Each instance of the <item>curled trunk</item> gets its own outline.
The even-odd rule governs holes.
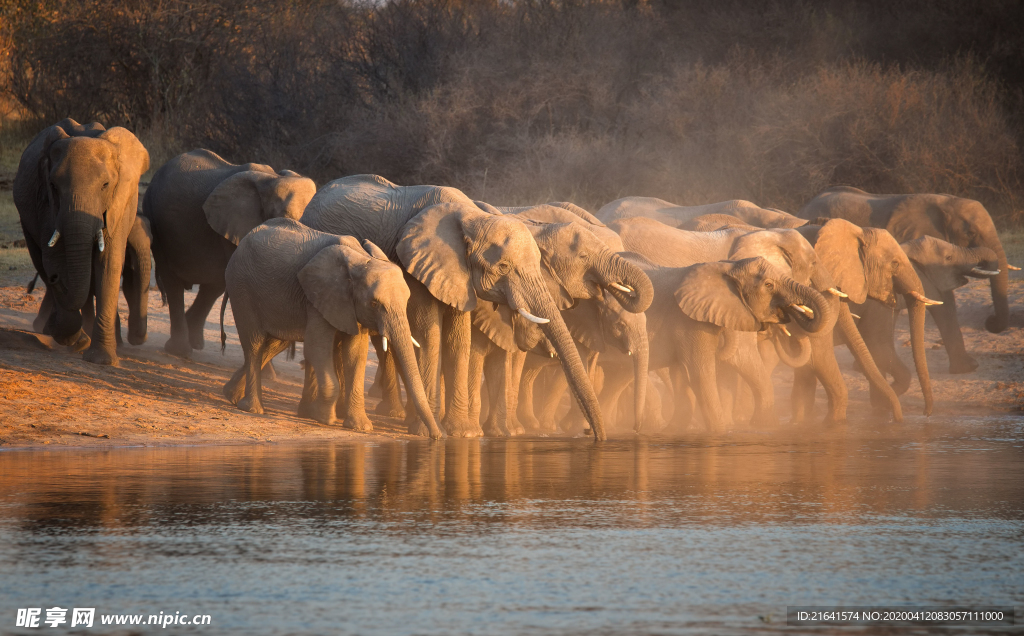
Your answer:
[[[909,294],[905,296],[908,309],[911,337],[911,341],[914,361],[925,403],[924,414],[931,415],[933,407],[933,397],[926,357],[924,337],[925,305]]]
[[[791,353],[786,342],[783,341],[783,337],[774,333],[772,338],[775,350],[781,362],[792,368],[797,368],[805,366],[810,361],[811,353],[811,347],[809,338],[793,336],[788,338],[789,343],[795,342],[797,346],[797,352]]]
[[[647,275],[638,267],[617,254],[613,254],[606,267],[599,271],[608,292],[612,294],[624,309],[632,313],[639,313],[645,311],[650,306],[654,296],[653,286]],[[610,285],[619,284],[629,287],[633,290],[632,294],[622,291]]]
[[[791,280],[780,281],[790,303],[796,303],[805,305],[813,311],[813,318],[793,310],[789,310],[790,315],[795,319],[802,329],[809,333],[816,333],[833,325],[835,321],[835,310],[821,294],[810,287]]]

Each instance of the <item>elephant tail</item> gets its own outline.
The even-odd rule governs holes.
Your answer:
[[[32,294],[34,290],[36,283],[39,278],[38,271],[33,278],[27,286],[26,290],[26,294]]]
[[[228,301],[228,294],[225,290],[220,311],[220,325],[221,329],[220,333],[221,339],[221,350],[223,356],[226,350],[226,333],[224,327],[224,320],[226,308]]]

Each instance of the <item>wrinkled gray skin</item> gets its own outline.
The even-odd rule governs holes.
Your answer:
[[[147,325],[148,301],[152,268],[151,237],[148,221],[143,216],[137,216],[129,234],[122,274],[122,289],[128,308],[128,342],[133,345],[142,345],[147,339]],[[53,294],[48,288],[32,327],[38,332],[52,334],[52,329],[47,324],[54,314]],[[91,331],[95,320],[94,287],[82,309],[82,318],[83,330]],[[117,344],[121,344],[120,317],[115,312],[115,322],[114,333]]]
[[[433,438],[443,437],[432,416],[421,382],[406,312],[410,293],[401,269],[389,261],[377,247],[354,239],[318,232],[290,219],[274,219],[249,232],[240,242],[226,269],[225,280],[246,362],[224,387],[225,396],[245,412],[262,413],[261,370],[265,363],[294,341],[303,341],[308,374],[316,378],[316,396],[305,395],[304,409],[320,423],[333,424],[336,416],[344,417],[344,427],[366,432],[373,428],[365,413],[362,396],[369,332],[387,338],[410,392],[412,402]],[[344,389],[340,390],[338,370],[342,370]]]
[[[691,232],[668,227],[652,219],[639,217],[612,222],[609,226],[619,233],[625,247],[642,255],[655,264],[676,267],[722,260],[736,260],[760,255],[798,282],[822,293],[834,286],[827,272],[821,265],[813,248],[799,232],[789,229],[750,230],[748,226],[709,232]],[[841,320],[841,313],[848,312],[833,294],[825,294],[825,313],[816,332],[807,332],[797,323],[791,324],[794,339],[810,341],[794,343],[797,351],[789,354],[789,343],[779,342],[773,355],[794,363],[810,348],[811,362],[810,373],[822,381],[829,399],[829,409],[826,422],[845,421],[848,401],[847,389],[836,361],[832,342],[834,326],[839,322],[841,332],[856,343],[850,348],[865,367],[871,369],[874,365],[852,321]],[[717,356],[753,388],[755,405],[754,422],[770,424],[775,421],[774,390],[769,377],[775,361],[766,366],[762,355],[758,354],[758,339],[755,333],[737,333],[730,336],[725,350]],[[811,416],[811,408],[800,409],[794,403],[794,418],[800,421]],[[874,376],[880,387],[889,388],[876,368]],[[722,385],[731,389],[736,383],[730,380]],[[899,409],[897,397],[892,393],[892,400]]]
[[[726,215],[734,217],[750,225],[763,228],[795,228],[804,225],[807,221],[776,209],[762,208],[748,201],[733,200],[697,206],[682,206],[659,199],[648,197],[626,197],[607,204],[597,212],[596,217],[601,221],[610,225],[613,221],[638,217],[650,218],[675,228],[680,228],[697,217],[709,215]]]
[[[143,213],[150,221],[154,238],[153,247],[157,281],[168,306],[171,334],[164,347],[166,352],[189,359],[193,350],[204,348],[203,332],[207,317],[215,301],[224,291],[224,272],[237,244],[251,229],[271,218],[298,218],[316,190],[315,182],[287,170],[278,173],[268,166],[257,164],[234,165],[208,150],[197,149],[171,159],[155,173],[143,200]],[[199,284],[198,296],[186,313],[184,304],[184,291]]]
[[[1007,327],[1009,314],[1008,293],[1008,266],[1005,254],[992,219],[982,204],[977,201],[941,194],[878,195],[849,187],[836,187],[824,191],[806,204],[798,216],[813,221],[819,217],[843,218],[859,226],[887,229],[900,244],[924,236],[931,236],[962,247],[971,248],[986,247],[996,254],[999,274],[991,278],[991,291],[994,313],[986,319],[985,328],[992,333],[999,333]],[[940,309],[932,313],[944,338],[959,331],[954,294],[950,291],[935,299],[944,302]],[[950,354],[950,373],[971,372],[977,367],[970,358],[955,351]]]
[[[966,284],[969,277],[980,278],[989,278],[995,275],[997,259],[996,254],[987,248],[972,249],[959,247],[933,237],[926,236],[901,244],[922,283],[927,298],[939,298]],[[901,302],[895,308],[870,299],[853,310],[861,316],[859,328],[882,372],[890,374],[894,379],[894,385],[901,394],[909,386],[911,373],[897,355],[894,342],[895,321],[906,302]],[[976,367],[977,363],[966,353],[961,333],[958,329],[950,334],[942,333],[946,349],[952,359],[955,354],[964,357]],[[928,310],[934,312],[944,306],[931,306]]]
[[[70,118],[39,132],[22,154],[14,184],[14,199],[33,264],[53,295],[55,311],[48,323],[52,334],[59,343],[85,350],[84,359],[91,363],[116,365],[115,316],[127,241],[136,217],[139,177],[149,168],[149,155],[137,138],[126,129],[117,127],[106,130],[98,123],[82,126]],[[96,294],[96,318],[90,338],[82,328],[81,312],[91,292]],[[103,238],[104,250],[99,249],[99,236]]]
[[[646,313],[648,335],[650,340],[650,368],[655,370],[683,366],[687,371],[708,427],[718,431],[727,424],[719,397],[716,360],[723,331],[757,332],[763,330],[766,324],[794,320],[805,326],[810,334],[823,329],[829,317],[825,299],[810,287],[802,285],[761,257],[698,264],[683,268],[661,267],[638,255],[629,256],[648,273],[655,291],[653,303]],[[794,309],[794,305],[805,305],[812,310],[814,318],[810,318]],[[762,412],[754,417],[771,418],[771,412]]]
[[[574,344],[542,275],[540,250],[526,226],[515,219],[486,212],[457,189],[434,186],[400,187],[376,175],[356,175],[331,182],[319,190],[305,210],[301,222],[318,230],[373,241],[393,261],[401,264],[412,280],[410,310],[413,335],[423,344],[421,372],[433,408],[440,394],[438,360],[444,368],[446,401],[442,426],[450,436],[481,436],[483,429],[469,418],[468,379],[472,333],[470,312],[479,301],[497,302],[548,321],[541,327],[559,355],[571,387],[595,433],[595,440],[606,439],[598,402]]]
[[[903,296],[909,309],[911,342],[915,365],[924,398],[924,414],[931,415],[933,399],[926,357],[924,334],[925,306],[928,301],[922,283],[906,254],[888,231],[871,228],[862,228],[842,219],[830,219],[821,226],[811,224],[798,229],[814,247],[819,260],[829,272],[838,289],[847,294],[851,305],[861,305],[870,297],[890,308],[896,307],[897,296]],[[895,383],[891,386],[896,395],[901,395],[909,385],[909,377],[905,386]],[[814,384],[808,381],[805,392],[812,395]],[[881,395],[873,393],[876,405],[883,401]],[[813,402],[813,396],[809,395],[803,400]],[[873,392],[877,389],[878,383],[873,381]],[[847,320],[845,312],[840,320]]]

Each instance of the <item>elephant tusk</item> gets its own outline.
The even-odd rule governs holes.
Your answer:
[[[1021,269],[1022,268],[1011,265],[1008,264],[1007,266],[1008,270],[1013,271],[1021,271]]]
[[[635,291],[631,287],[627,286],[617,283],[610,283],[611,287],[625,293],[629,294],[630,296],[635,295]]]
[[[555,358],[556,354],[553,352],[549,352],[549,355],[551,359]]]
[[[627,350],[627,354],[628,356],[632,356],[632,350]]]
[[[792,336],[791,332],[787,329],[785,325],[779,324],[778,326],[785,335],[789,337],[793,337]]]
[[[792,304],[791,307],[813,319],[814,317],[814,311],[810,308],[804,305],[798,304]]]
[[[388,340],[386,336],[382,338],[382,347],[384,352],[386,353],[388,349]]]
[[[976,267],[971,269],[971,273],[981,276],[985,276],[989,277],[998,275],[1001,272],[998,270],[986,270]]]
[[[421,348],[421,346],[420,344],[414,337],[410,336],[410,338],[413,344],[416,348]]]
[[[534,315],[522,308],[519,308],[518,311],[522,316],[531,322],[538,324],[546,324],[550,322],[550,320],[545,318],[541,318]]]
[[[849,298],[848,294],[845,293],[834,287],[833,287],[826,290],[830,293],[838,297],[843,298]]]
[[[855,319],[860,320],[861,317],[858,315],[852,312],[851,311],[851,316]]]
[[[101,253],[104,251],[105,247],[104,238],[102,228],[97,233],[98,248]]]
[[[53,234],[48,243],[48,247],[52,247],[56,244],[60,237],[60,232],[56,230],[55,230]]]
[[[909,294],[920,302],[927,306],[934,305],[941,305],[944,303],[941,301],[937,301],[929,299],[920,293],[912,290]]]

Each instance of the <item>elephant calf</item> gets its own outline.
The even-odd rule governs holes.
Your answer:
[[[362,394],[369,333],[382,335],[385,351],[389,342],[417,411],[432,438],[442,437],[427,402],[413,350],[414,345],[406,313],[410,292],[400,268],[389,261],[380,249],[368,241],[361,245],[356,238],[321,233],[288,218],[270,220],[243,237],[225,272],[226,286],[246,362],[224,387],[225,396],[245,412],[262,413],[261,370],[264,364],[294,341],[303,341],[308,373],[314,373],[319,394],[307,408],[315,419],[325,424],[334,423],[336,413],[345,419],[345,427],[363,431],[373,430],[365,413]],[[345,389],[340,405],[338,369],[343,370]]]

